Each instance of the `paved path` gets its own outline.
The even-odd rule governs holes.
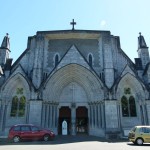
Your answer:
[[[55,140],[53,141],[45,142],[43,141],[23,142],[15,144],[13,143],[8,143],[8,142],[4,140],[0,140],[0,150],[149,150],[150,148],[150,144],[145,144],[142,146],[137,146],[127,141],[123,140],[107,140],[92,136],[57,136]]]

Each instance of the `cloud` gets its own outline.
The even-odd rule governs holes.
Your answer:
[[[105,26],[106,25],[106,21],[104,20],[102,20],[100,24],[101,26]]]

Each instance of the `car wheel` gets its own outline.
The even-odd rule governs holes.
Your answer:
[[[46,135],[44,135],[43,139],[44,141],[48,141],[50,137],[47,133]]]
[[[136,140],[136,142],[138,145],[142,145],[143,143],[143,139],[139,138]]]
[[[15,143],[20,142],[20,137],[18,136],[14,136],[13,139],[14,144]]]

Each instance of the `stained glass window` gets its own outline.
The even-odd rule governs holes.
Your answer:
[[[130,96],[129,99],[125,96],[123,96],[121,100],[122,114],[123,117],[136,117],[137,116],[136,111],[136,107],[135,100],[133,96]]]
[[[10,116],[13,117],[23,117],[25,114],[26,100],[25,96],[23,96],[23,89],[22,92],[18,94],[18,92],[17,92],[16,91],[16,96],[14,96],[12,100],[11,111]],[[18,88],[17,90],[18,91]]]
[[[135,100],[133,96],[130,96],[129,100],[129,104],[130,116],[131,116],[135,117],[136,115],[136,107]]]
[[[121,100],[122,110],[122,114],[124,117],[128,117],[129,116],[128,105],[128,101],[126,97],[124,95]]]
[[[11,111],[11,112],[10,116],[15,117],[17,115],[18,103],[18,97],[16,96],[14,96],[12,100]]]
[[[26,100],[24,96],[23,95],[20,99],[19,104],[18,116],[21,117],[25,115],[25,106]]]

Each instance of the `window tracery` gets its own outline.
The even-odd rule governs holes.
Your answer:
[[[136,105],[134,96],[131,95],[131,89],[129,88],[125,88],[124,90],[124,94],[126,95],[122,96],[121,100],[122,114],[123,117],[136,117],[137,116],[136,109]]]
[[[13,117],[23,117],[25,114],[26,100],[25,96],[23,94],[23,88],[17,88],[16,90],[16,94],[12,99],[11,109],[10,116]]]

